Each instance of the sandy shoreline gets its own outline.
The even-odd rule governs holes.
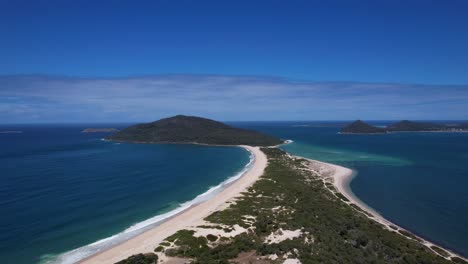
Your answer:
[[[124,259],[132,255],[142,253],[154,252],[155,247],[167,237],[175,233],[179,230],[204,224],[203,219],[215,211],[222,210],[227,204],[225,203],[236,197],[254,183],[263,173],[267,165],[267,157],[258,147],[244,146],[240,146],[251,152],[254,157],[253,164],[240,178],[233,182],[223,190],[210,199],[201,203],[197,204],[178,214],[168,219],[159,225],[120,244],[98,253],[76,263],[91,264],[112,264]]]
[[[182,229],[196,229],[196,227],[207,224],[203,219],[212,213],[216,211],[222,210],[228,206],[227,202],[232,201],[257,180],[263,173],[267,165],[267,156],[257,147],[241,146],[253,154],[254,160],[249,169],[238,179],[230,184],[223,190],[208,200],[192,206],[184,211],[165,220],[161,224],[134,237],[128,240],[80,261],[76,263],[95,264],[112,264],[124,259],[132,255],[142,253],[154,252],[155,247],[167,237]],[[298,158],[305,159],[310,162],[310,170],[321,176],[324,182],[332,183],[336,190],[343,195],[349,200],[348,204],[355,204],[364,211],[366,216],[382,225],[386,229],[396,232],[402,231],[411,233],[414,237],[429,248],[435,246],[445,251],[449,257],[444,257],[439,253],[431,249],[437,254],[447,259],[454,257],[458,257],[466,261],[467,259],[459,255],[434,244],[389,221],[354,195],[349,185],[356,173],[351,169],[337,165],[309,159],[303,157],[295,156]],[[244,232],[241,230],[235,230],[233,233]],[[163,257],[163,261],[168,260]],[[204,232],[199,230],[196,232]]]
[[[386,219],[376,211],[358,198],[352,191],[349,186],[350,182],[356,174],[354,171],[348,168],[333,164],[304,158],[305,159],[310,162],[310,168],[313,172],[317,173],[323,177],[324,182],[329,182],[333,184],[337,191],[346,197],[351,202],[345,202],[351,205],[351,203],[356,205],[367,213],[366,216],[375,221],[383,225],[383,227],[391,231],[400,232],[398,231],[408,232],[419,240],[423,244],[433,251],[435,253],[446,259],[450,260],[451,257],[458,257],[468,262],[468,260],[462,256],[435,244],[422,238]],[[434,246],[443,249],[448,255],[448,257],[443,256],[431,248]],[[299,158],[303,158],[303,157],[296,156]]]

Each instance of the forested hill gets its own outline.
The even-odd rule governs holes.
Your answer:
[[[280,139],[276,138],[251,130],[236,128],[217,121],[199,117],[191,116],[179,115],[162,119],[154,122],[134,125],[113,134],[106,138],[108,140],[128,142],[147,143],[193,143],[217,145],[240,145],[263,146],[271,146],[283,143]]]
[[[384,133],[386,133],[385,129],[384,129],[370,125],[360,120],[358,120],[344,127],[341,131],[341,133],[348,133],[365,134]]]
[[[443,131],[451,129],[445,125],[441,124],[432,123],[426,122],[417,122],[405,120],[404,120],[388,126],[387,129],[389,131],[395,131],[393,132],[400,131]]]

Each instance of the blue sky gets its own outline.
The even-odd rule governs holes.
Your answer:
[[[0,122],[116,121],[144,121],[182,112],[202,115],[223,120],[338,120],[359,118],[368,119],[468,119],[468,1],[462,1],[215,1],[9,1],[0,1]],[[169,81],[174,87],[149,84],[148,80]],[[232,88],[239,99],[229,98]],[[200,88],[203,96],[196,96]],[[255,102],[249,106],[241,102]],[[185,86],[183,96],[179,91]]]

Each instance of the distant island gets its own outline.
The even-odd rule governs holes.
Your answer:
[[[0,134],[15,134],[24,133],[22,131],[0,131]]]
[[[357,120],[346,126],[341,129],[340,133],[347,134],[378,134],[394,132],[468,132],[468,123],[454,124],[448,124],[450,125],[434,123],[426,122],[417,122],[413,121],[405,120],[389,125],[384,128],[377,127],[364,122],[360,120]]]
[[[134,125],[124,129],[107,137],[106,140],[124,142],[147,143],[191,143],[217,145],[240,145],[263,146],[272,146],[284,143],[280,139],[251,130],[236,128],[217,121],[199,117],[191,116],[178,115],[171,117],[162,119],[154,122]]]
[[[341,130],[341,133],[352,133],[369,134],[382,133],[386,133],[385,129],[370,125],[360,120],[358,120],[348,125]]]
[[[387,130],[393,132],[417,131],[449,131],[453,129],[446,126],[447,125],[433,123],[423,122],[417,122],[405,120],[404,120],[388,126],[387,125]]]
[[[87,128],[83,130],[82,133],[93,133],[110,132],[117,132],[120,130],[113,128]]]

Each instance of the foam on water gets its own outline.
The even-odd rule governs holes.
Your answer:
[[[175,209],[163,214],[158,215],[133,225],[118,234],[102,239],[90,244],[67,252],[56,256],[49,254],[42,256],[40,263],[55,264],[72,264],[121,243],[146,231],[160,224],[165,220],[182,212],[195,205],[208,200],[223,190],[229,185],[244,175],[251,167],[255,161],[255,157],[249,149],[250,155],[250,159],[247,165],[238,173],[222,182],[218,185],[211,187],[205,192],[197,196],[193,199],[184,203],[182,203]]]

